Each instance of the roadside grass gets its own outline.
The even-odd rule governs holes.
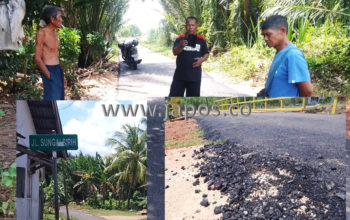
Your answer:
[[[140,216],[137,211],[118,210],[111,210],[99,209],[95,209],[89,206],[84,205],[84,206],[74,204],[70,204],[69,207],[70,207],[77,210],[81,210],[93,215],[102,216],[112,216],[116,215],[123,216]]]
[[[189,147],[191,146],[204,145],[215,144],[224,143],[227,141],[221,139],[213,141],[214,140],[208,140],[204,139],[204,131],[200,129],[194,129],[196,130],[191,130],[189,133],[189,138],[185,138],[191,140],[177,141],[165,141],[165,147],[170,149],[177,148]]]
[[[55,219],[55,213],[53,211],[46,209],[45,208],[43,215],[43,220],[50,220]],[[59,215],[59,219],[62,220],[67,220],[67,217],[63,216],[64,215]],[[78,220],[78,219],[71,217],[70,220]]]
[[[146,42],[141,42],[140,44],[153,51],[159,53],[172,59],[173,59],[177,58],[173,55],[172,50],[172,49],[168,47],[162,46],[159,45]]]
[[[329,103],[325,104],[319,104],[311,106],[306,106],[305,112],[310,113],[328,114],[331,114],[333,106],[333,103]],[[344,102],[338,102],[338,105],[337,103],[335,114],[345,114],[346,112],[346,103]]]

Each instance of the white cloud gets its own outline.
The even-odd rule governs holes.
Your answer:
[[[85,109],[82,114],[87,114],[86,120],[78,121],[77,119],[73,118],[64,125],[63,130],[65,134],[78,134],[78,140],[79,150],[71,153],[76,154],[81,150],[84,154],[88,154],[93,155],[97,152],[102,155],[108,154],[114,152],[111,148],[105,146],[105,140],[113,135],[114,131],[121,131],[121,127],[125,124],[138,125],[142,117],[141,113],[140,108],[136,117],[123,117],[121,113],[116,117],[105,117],[103,112],[102,105],[103,103],[107,106],[111,103],[115,107],[118,102],[104,102],[96,102],[93,108],[89,109]],[[144,103],[134,103],[137,104],[146,104]]]

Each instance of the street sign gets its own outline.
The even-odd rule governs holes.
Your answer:
[[[30,143],[30,149],[33,150],[49,151],[70,150],[77,150],[78,148],[78,140],[77,135],[73,135],[53,134],[44,134],[40,135],[30,135],[29,139]]]

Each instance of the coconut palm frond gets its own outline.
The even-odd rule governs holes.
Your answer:
[[[284,16],[288,16],[292,19],[297,19],[303,17],[307,17],[313,20],[316,20],[322,18],[329,17],[333,18],[339,16],[350,17],[350,14],[346,13],[345,9],[341,9],[339,3],[332,8],[328,8],[319,2],[315,2],[310,5],[306,5],[305,1],[297,0],[299,1],[283,0],[278,0],[275,2],[271,1],[267,1],[265,6],[266,10],[262,13],[261,18],[265,18],[272,15],[278,14]]]

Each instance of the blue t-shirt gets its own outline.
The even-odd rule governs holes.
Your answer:
[[[302,52],[297,47],[290,43],[289,45],[280,51],[276,54],[270,68],[271,72],[275,64],[276,66],[276,61],[283,56],[288,52],[288,53],[283,62],[278,68],[276,73],[271,83],[270,90],[266,92],[268,92],[268,97],[298,97],[299,95],[298,88],[296,83],[310,81],[310,74],[308,69],[308,65],[304,56]],[[269,71],[269,75],[271,74]]]

